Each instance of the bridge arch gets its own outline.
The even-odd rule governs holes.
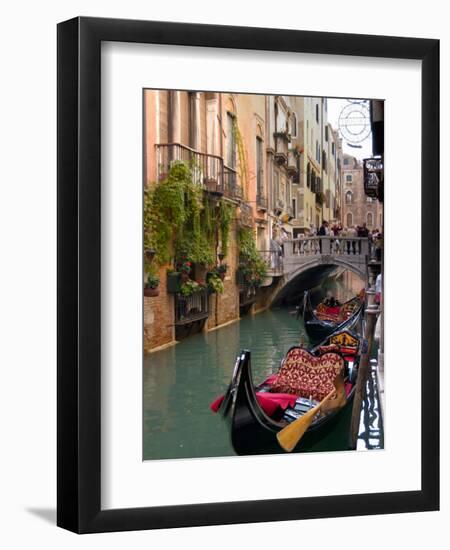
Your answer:
[[[346,257],[322,255],[318,255],[310,260],[299,265],[290,271],[285,273],[286,283],[295,278],[299,275],[312,268],[323,265],[327,265],[339,267],[343,267],[355,273],[364,280],[366,279],[366,272],[365,265],[357,264],[354,263],[345,259]]]
[[[318,255],[310,260],[299,265],[289,271],[285,271],[284,275],[279,281],[271,298],[271,303],[276,304],[294,294],[319,285],[322,279],[332,274],[340,267],[355,273],[363,282],[365,286],[367,283],[367,278],[365,266],[360,266],[348,261],[343,258],[322,256]]]

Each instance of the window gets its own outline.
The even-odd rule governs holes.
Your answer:
[[[295,113],[292,113],[291,118],[291,136],[293,137],[297,137],[297,118]]]
[[[346,183],[352,183],[353,178],[352,174],[347,174],[346,177]]]
[[[294,218],[297,218],[297,202],[295,198],[293,198],[292,201],[292,214]]]
[[[327,158],[326,153],[324,150],[322,153],[322,167],[325,172],[327,171]]]
[[[367,226],[370,227],[373,225],[373,215],[370,211],[368,214],[367,212],[366,222],[367,220]]]
[[[351,191],[347,191],[346,196],[345,194],[346,204],[352,204],[352,197],[353,199],[352,193]]]
[[[256,141],[256,171],[257,189],[257,193],[259,197],[264,196],[263,181],[263,142],[261,138],[257,136]]]
[[[319,123],[319,106],[317,103],[315,108],[316,110],[316,122]]]
[[[335,144],[336,143],[332,142],[332,155],[335,156]]]
[[[316,160],[320,165],[320,147],[318,142],[316,139]]]
[[[347,227],[351,227],[353,224],[352,213],[350,212],[348,213],[347,214],[346,219],[347,223]]]
[[[328,142],[328,130],[329,130],[328,126],[325,126],[325,141]]]
[[[343,164],[346,165],[350,164],[349,158],[344,158]]]
[[[231,113],[227,111],[227,126],[226,124],[227,132],[227,156],[226,158],[228,167],[232,168],[236,168],[236,147],[235,124],[235,116]]]

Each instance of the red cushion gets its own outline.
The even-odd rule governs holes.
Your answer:
[[[289,406],[294,407],[297,397],[298,396],[291,393],[288,394],[284,393],[260,392],[256,392],[256,397],[261,407],[268,416],[272,416],[274,414],[278,407],[280,407],[284,410]],[[224,394],[215,400],[210,406],[210,407],[213,412],[217,412],[224,399]]]
[[[320,401],[332,390],[334,386],[333,382],[337,375],[342,372],[344,364],[343,358],[338,353],[326,353],[318,357],[313,356],[306,350],[299,348],[295,348],[288,353],[279,372],[277,379],[272,387],[273,392],[292,393],[307,398],[311,397]]]

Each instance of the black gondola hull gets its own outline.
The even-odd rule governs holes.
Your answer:
[[[223,401],[220,412],[229,425],[232,445],[238,455],[273,454],[286,453],[278,444],[276,434],[285,426],[266,415],[259,405],[252,380],[250,362],[250,351],[242,354],[235,368],[232,381]],[[301,452],[319,450],[327,450],[323,445],[324,439],[335,429],[337,424],[348,421],[353,393],[351,393],[344,407],[330,414],[311,425],[293,452]],[[348,430],[339,430],[343,433],[348,433]],[[345,441],[342,446],[347,449]]]
[[[340,323],[335,323],[328,321],[320,321],[315,315],[311,305],[308,292],[306,292],[304,297],[303,314],[304,326],[309,339],[312,344],[316,344],[321,341],[327,339],[334,332],[350,329],[355,325],[361,317],[364,309],[364,305],[363,301],[350,318]],[[299,315],[301,310],[299,307]]]

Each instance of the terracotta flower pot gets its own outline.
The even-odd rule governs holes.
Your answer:
[[[155,297],[159,295],[160,291],[159,287],[154,288],[144,287],[144,296],[149,297]]]

